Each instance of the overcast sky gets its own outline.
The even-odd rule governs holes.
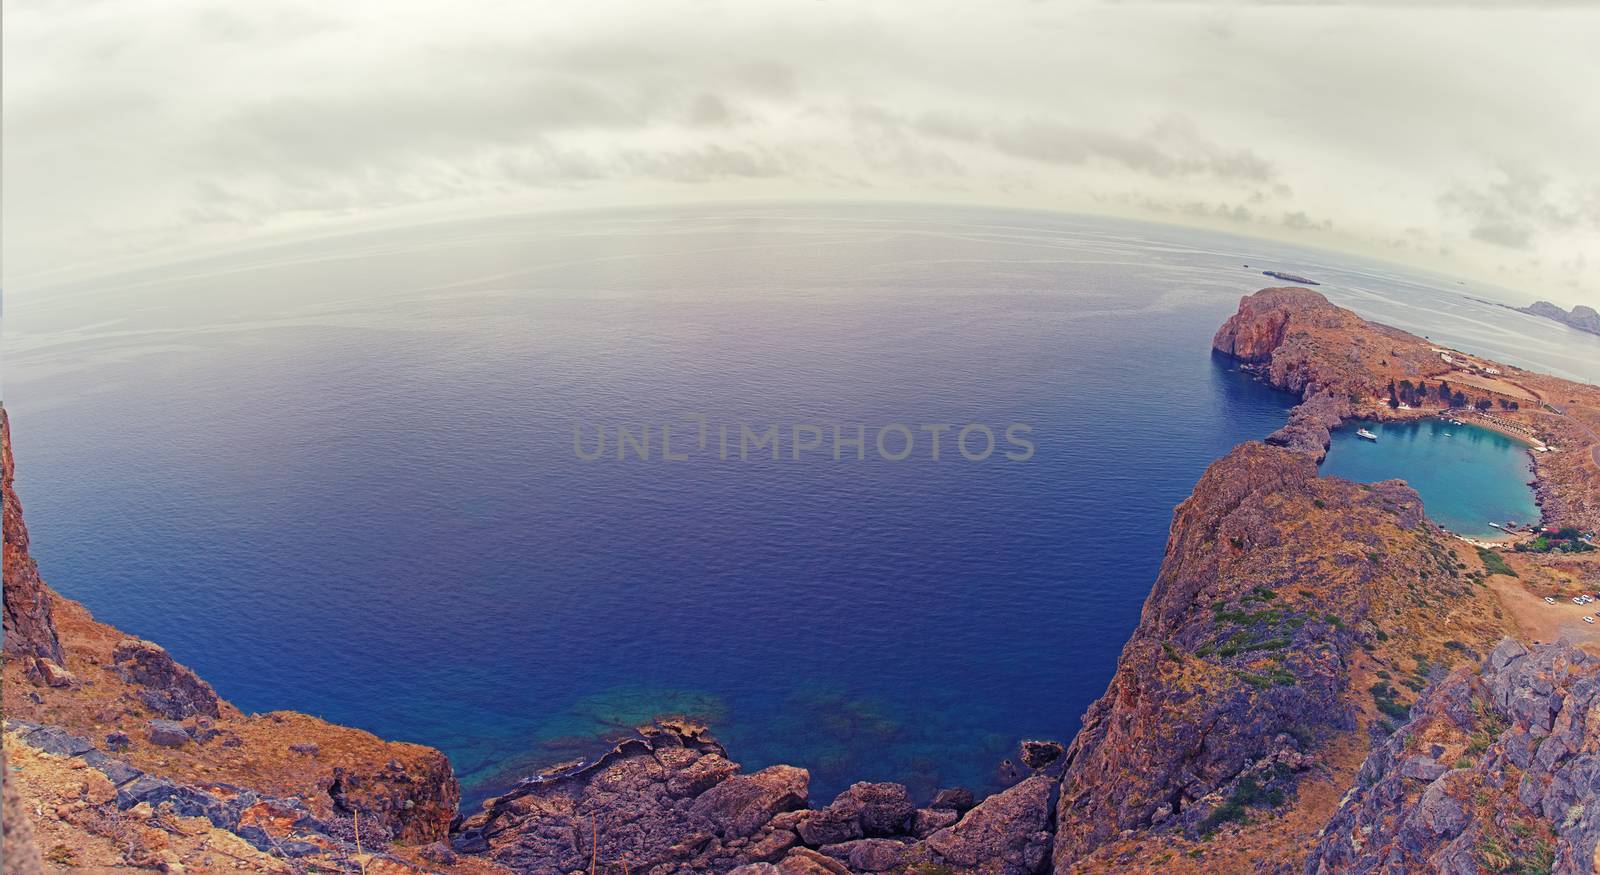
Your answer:
[[[1569,304],[1600,301],[1600,10],[1592,3],[1472,2],[1292,3],[808,0],[552,0],[144,2],[137,0],[5,0],[3,282],[14,293],[40,286],[58,272],[288,233],[511,210],[756,198],[904,199],[1008,204],[1196,224],[1408,261]]]

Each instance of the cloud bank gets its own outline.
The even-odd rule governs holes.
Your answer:
[[[1600,78],[1600,9],[1574,2],[1532,9],[1513,3],[901,2],[842,3],[837,0],[481,3],[280,1],[257,3],[16,0],[5,7],[4,285],[21,294],[65,270],[281,233],[314,233],[355,223],[489,211],[740,198],[871,198],[993,203],[1164,219],[1383,255],[1573,303],[1600,300],[1600,283],[1580,271],[1600,257],[1600,103],[1589,93]]]

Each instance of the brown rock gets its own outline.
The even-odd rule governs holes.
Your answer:
[[[798,840],[798,836],[792,831],[779,829],[767,834],[748,846],[744,856],[751,860],[765,862],[772,862],[781,858]]]
[[[668,780],[667,785],[668,792],[676,796],[697,796],[733,776],[738,770],[738,766],[718,754],[710,753],[699,757]]]
[[[153,711],[171,720],[179,720],[196,715],[218,718],[220,700],[213,689],[190,670],[174,661],[164,649],[150,642],[129,638],[118,643],[114,649],[112,670],[123,679],[144,688],[139,694],[141,701]]]
[[[796,848],[778,864],[779,875],[851,875],[848,869],[841,863],[815,851],[805,848]]]
[[[708,819],[723,838],[743,837],[752,835],[777,813],[805,806],[808,792],[809,772],[795,767],[780,765],[767,768],[751,775],[733,777],[713,787],[695,800],[691,811]]]
[[[3,520],[0,563],[3,567],[3,650],[6,655],[37,656],[61,665],[65,660],[53,618],[51,596],[37,572],[37,567],[29,553],[29,539],[20,501],[14,491],[14,463],[8,413],[0,406],[0,510]]]
[[[100,805],[110,802],[115,799],[116,793],[115,787],[105,775],[96,770],[90,770],[82,787],[82,795],[85,801],[93,805]]]
[[[935,832],[926,839],[926,845],[952,865],[1005,875],[1029,875],[1043,871],[1050,845],[1051,796],[1054,780],[1044,776],[1035,776],[979,803],[957,824]]]

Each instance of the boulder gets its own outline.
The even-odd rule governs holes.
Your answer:
[[[862,827],[855,811],[830,806],[806,813],[797,823],[796,830],[807,845],[817,847],[836,844],[863,837]]]
[[[929,807],[937,809],[952,809],[960,812],[964,812],[972,808],[975,803],[974,794],[967,788],[949,788],[937,791]]]
[[[917,808],[902,784],[858,782],[843,792],[827,807],[852,817],[860,824],[861,834],[868,837],[902,835],[909,832]]]
[[[848,869],[841,863],[815,851],[805,848],[796,848],[778,864],[779,875],[851,875]]]
[[[111,670],[124,680],[144,688],[138,694],[142,703],[152,711],[170,720],[179,720],[196,715],[215,717],[220,716],[220,700],[211,686],[185,667],[176,663],[164,649],[150,642],[129,638],[119,642],[114,649]]]
[[[181,747],[191,739],[188,732],[182,724],[171,720],[152,720],[149,724],[149,731],[148,740],[153,744],[166,747]]]
[[[710,821],[719,836],[725,839],[752,836],[776,814],[805,806],[808,794],[809,774],[806,770],[778,764],[750,775],[733,777],[711,788],[694,801],[691,812]]]
[[[947,808],[926,808],[916,810],[911,834],[919,838],[924,838],[932,833],[956,823],[960,817],[959,813],[953,809]]]
[[[1054,780],[1044,776],[1035,776],[979,803],[958,823],[934,833],[926,839],[926,844],[949,864],[964,868],[978,868],[1001,875],[1029,875],[1043,871],[1050,845],[1051,796]]]
[[[60,728],[44,726],[36,728],[26,733],[22,738],[23,742],[43,752],[58,756],[71,757],[81,756],[94,750],[94,745],[85,738],[73,735]]]
[[[1020,760],[1031,769],[1038,770],[1043,769],[1059,760],[1065,754],[1065,748],[1060,742],[1044,740],[1024,740],[1021,744]]]
[[[667,791],[677,797],[697,796],[735,775],[739,769],[738,765],[715,753],[710,753],[698,757],[671,777],[667,783]],[[683,748],[673,748],[676,752],[691,753]]]
[[[58,689],[67,689],[78,685],[78,679],[74,674],[51,659],[36,657],[30,666],[29,671],[30,676],[36,684]]]

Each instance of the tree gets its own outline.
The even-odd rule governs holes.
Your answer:
[[[1474,406],[1478,411],[1483,412],[1487,411],[1493,406],[1489,398],[1479,398],[1474,402]]]
[[[1395,383],[1391,380],[1388,385],[1388,406],[1392,409],[1398,409],[1400,402],[1398,398]]]
[[[1450,398],[1450,406],[1453,408],[1459,408],[1467,406],[1468,399],[1464,392],[1457,389]]]

